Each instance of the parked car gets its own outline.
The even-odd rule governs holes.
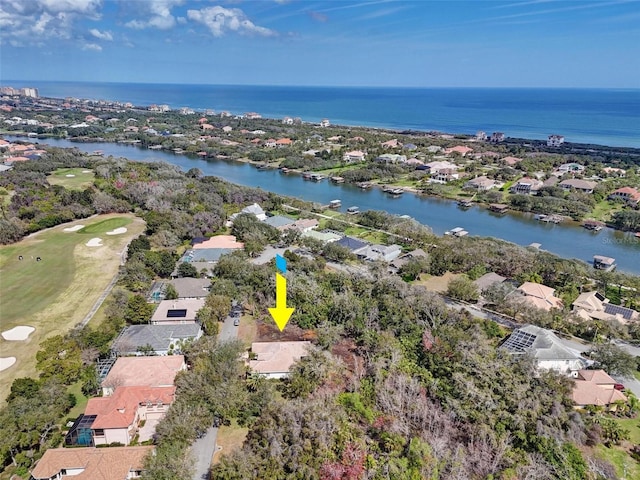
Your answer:
[[[235,318],[234,323],[233,322],[234,326],[239,326],[240,322],[240,319],[239,318]]]
[[[621,391],[625,390],[625,386],[624,385],[620,383],[616,383],[615,385],[614,383],[614,388],[617,390]]]

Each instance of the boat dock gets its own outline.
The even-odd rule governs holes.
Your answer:
[[[404,189],[402,188],[398,188],[394,187],[384,186],[383,188],[383,192],[386,193],[393,195],[400,195],[404,193]]]
[[[353,215],[360,213],[359,209],[360,208],[356,206],[352,206],[348,208],[347,211],[348,214]]]
[[[341,200],[337,199],[330,201],[328,205],[328,208],[336,209],[341,207]]]
[[[587,229],[590,230],[596,231],[596,232],[601,230],[605,225],[604,223],[593,219],[587,219],[583,222],[582,226]]]
[[[552,223],[556,224],[561,223],[564,219],[561,215],[553,214],[548,215],[546,214],[536,214],[535,216],[534,214],[534,219],[547,223]]]
[[[501,214],[505,214],[508,210],[509,206],[505,204],[490,204],[489,206],[489,210],[495,213]]]
[[[456,227],[446,232],[443,234],[458,237],[462,237],[468,235],[469,232],[465,230],[461,227]]]
[[[338,176],[333,176],[329,179],[334,183],[339,184],[341,184],[345,182],[345,179],[342,177]]]
[[[609,271],[613,270],[616,266],[615,262],[615,258],[608,257],[599,255],[594,255],[593,260],[593,268],[600,270]]]

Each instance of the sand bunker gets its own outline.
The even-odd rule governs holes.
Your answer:
[[[5,340],[14,341],[22,341],[27,339],[28,337],[35,329],[34,327],[26,326],[17,326],[9,330],[2,332],[2,336]]]
[[[123,227],[120,227],[108,232],[106,232],[106,235],[115,235],[122,234],[127,232],[127,228]]]
[[[14,357],[0,357],[0,371],[1,371],[5,370],[12,366],[16,362],[16,358]]]
[[[86,244],[86,246],[91,247],[97,247],[102,246],[102,239],[100,238],[91,238]]]
[[[81,172],[85,174],[88,173],[92,173],[92,171],[90,170],[84,170]]]
[[[68,232],[75,232],[85,227],[83,226],[85,225],[75,225],[75,226],[64,228],[63,231]]]
[[[65,176],[69,178],[75,177],[75,174],[66,174]]]

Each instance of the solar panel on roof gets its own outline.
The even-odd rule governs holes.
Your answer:
[[[624,307],[607,303],[605,303],[604,306],[605,313],[612,315],[621,315],[624,319],[631,320],[634,310]]]
[[[187,309],[169,309],[167,312],[167,318],[182,318],[186,317],[187,313]]]
[[[504,348],[513,353],[522,353],[528,348],[532,346],[537,336],[520,330],[515,330],[503,345]]]

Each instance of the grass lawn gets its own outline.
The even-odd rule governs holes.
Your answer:
[[[219,428],[216,443],[221,449],[216,451],[213,458],[212,464],[218,464],[222,455],[228,455],[241,448],[248,434],[248,428],[240,427],[234,419],[230,426],[223,426]]]
[[[122,252],[128,241],[144,231],[144,221],[131,215],[112,214],[61,225],[33,235],[16,244],[0,247],[0,304],[2,308],[2,331],[21,325],[33,326],[36,330],[24,341],[7,341],[0,338],[0,355],[4,357],[16,357],[17,361],[12,367],[0,373],[0,402],[5,398],[14,378],[36,376],[35,355],[42,341],[51,336],[64,333],[82,321],[100,295],[118,271]],[[64,228],[76,224],[86,225],[90,231],[108,231],[117,226],[128,225],[126,234],[110,236],[102,235],[103,245],[99,247],[86,247],[86,242],[95,234],[84,232],[64,232]]]
[[[238,338],[245,344],[248,346],[252,343],[256,341],[257,337],[257,326],[256,321],[253,316],[249,315],[243,315],[240,322],[238,334]]]
[[[623,209],[623,204],[616,202],[611,202],[605,199],[597,203],[590,215],[589,218],[593,218],[597,220],[604,221],[609,220],[614,213]]]
[[[640,381],[640,371],[635,371],[634,374],[635,378]]]
[[[123,227],[131,223],[131,219],[127,217],[114,217],[112,218],[108,218],[104,220],[87,225],[86,227],[75,233],[82,234],[103,234],[107,232],[111,231],[117,228]]]
[[[630,431],[630,441],[635,444],[640,444],[640,416],[632,419],[615,419],[616,423],[617,423],[622,427]]]
[[[602,458],[608,461],[614,466],[619,477],[624,480],[640,479],[640,464],[636,461],[620,446],[616,446],[608,448],[603,445],[599,445],[596,449],[597,454]]]
[[[74,395],[76,399],[77,403],[70,411],[66,417],[72,418],[76,418],[84,413],[86,406],[88,402],[88,398],[82,392],[82,382],[79,381],[72,385],[68,388],[68,392]]]
[[[443,276],[432,276],[425,274],[420,274],[420,279],[413,282],[416,285],[420,285],[424,286],[427,290],[440,293],[443,293],[447,291],[449,282],[453,279],[461,275],[459,274],[454,274],[450,272],[446,272]]]
[[[59,185],[72,190],[83,190],[92,185],[95,177],[94,172],[84,168],[62,168],[55,171],[46,178],[51,185]],[[71,177],[67,176],[69,175],[74,175]]]

